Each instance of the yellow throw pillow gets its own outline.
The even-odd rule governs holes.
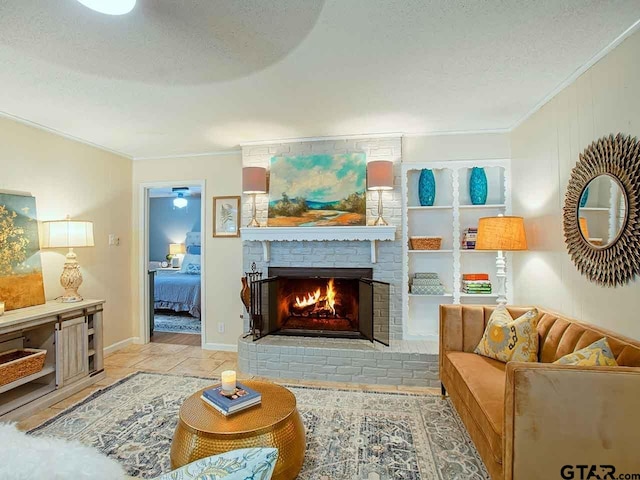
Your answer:
[[[482,338],[475,350],[475,353],[504,362],[514,361],[527,362],[536,362],[538,358],[538,339],[537,326],[539,315],[537,309],[533,309],[514,320],[511,316],[506,307],[501,305],[496,308],[490,318]]]
[[[570,354],[568,354],[553,362],[555,364],[564,365],[587,366],[616,366],[618,365],[607,341],[605,337],[581,349]]]

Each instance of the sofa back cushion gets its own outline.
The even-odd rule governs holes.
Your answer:
[[[551,363],[568,354],[586,347],[605,336],[619,366],[640,367],[640,342],[631,339],[607,330],[588,324],[565,318],[550,312],[541,311],[541,317],[538,323],[538,330],[540,342],[539,359],[541,363]]]

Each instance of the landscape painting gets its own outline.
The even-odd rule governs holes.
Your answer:
[[[28,196],[0,193],[0,301],[4,301],[6,311],[45,303],[43,278],[39,247],[38,226],[37,222],[35,198]]]
[[[268,222],[268,226],[353,226],[366,224],[366,158],[364,153],[321,154],[298,156],[284,156],[272,157],[270,165],[270,176]]]

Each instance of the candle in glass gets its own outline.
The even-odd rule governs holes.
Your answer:
[[[232,370],[228,370],[221,373],[222,390],[226,393],[234,393],[236,388],[236,372]]]

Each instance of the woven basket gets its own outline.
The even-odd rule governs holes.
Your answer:
[[[39,372],[43,369],[47,350],[33,349],[16,349],[0,353],[0,386],[6,385],[19,379]]]
[[[442,241],[442,237],[428,237],[410,237],[410,248],[413,250],[440,250]]]

